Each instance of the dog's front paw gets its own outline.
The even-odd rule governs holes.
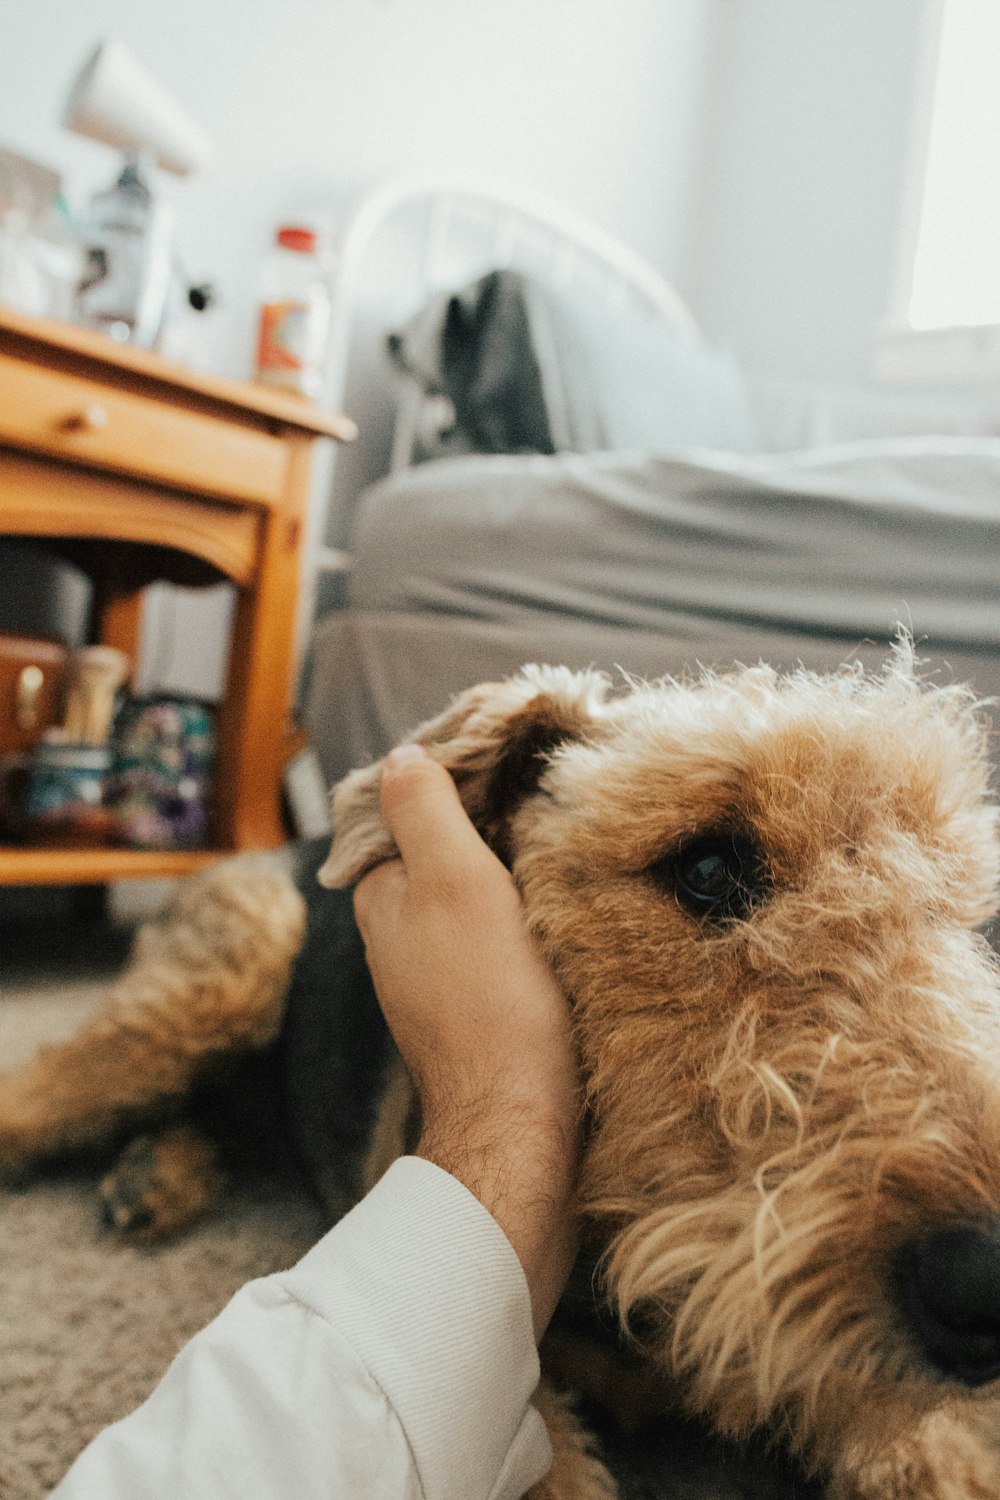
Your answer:
[[[939,1411],[930,1415],[918,1430],[854,1472],[840,1474],[832,1487],[830,1500],[997,1500],[1000,1495],[1000,1445],[951,1413]]]
[[[134,1242],[151,1243],[178,1232],[203,1214],[216,1199],[222,1182],[214,1146],[191,1126],[180,1126],[164,1131],[160,1136],[141,1136],[127,1146],[100,1185],[101,1210],[106,1224]]]

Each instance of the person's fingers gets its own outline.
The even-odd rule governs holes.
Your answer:
[[[381,807],[383,818],[396,843],[408,874],[418,879],[424,876],[439,877],[441,873],[482,859],[485,849],[461,802],[453,779],[445,768],[430,758],[419,745],[405,745],[392,752],[386,759],[381,786]]]

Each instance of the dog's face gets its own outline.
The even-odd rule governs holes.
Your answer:
[[[531,922],[571,1001],[592,1120],[580,1186],[583,1210],[605,1228],[610,1291],[624,1314],[641,1313],[644,1343],[724,1430],[776,1423],[814,1460],[850,1445],[877,1445],[947,1396],[978,1397],[1000,1376],[1000,982],[986,943],[971,930],[994,912],[1000,863],[982,725],[964,691],[921,688],[903,649],[883,675],[778,676],[763,667],[691,683],[638,684],[615,698],[600,675],[531,668],[510,683],[474,690],[417,735],[451,768],[474,819],[510,864]],[[350,776],[335,796],[336,840],[326,879],[342,883],[393,852],[377,814],[378,767]]]

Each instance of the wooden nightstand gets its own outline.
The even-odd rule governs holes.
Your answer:
[[[140,852],[111,848],[65,850],[0,847],[0,883],[101,883],[120,878],[183,873],[226,851],[269,847],[281,843],[280,784],[286,745],[301,553],[305,529],[311,444],[320,436],[346,441],[355,435],[350,420],[261,387],[194,372],[67,324],[34,320],[0,308],[0,536],[32,538],[83,568],[94,581],[93,639],[119,647],[136,660],[142,589],[156,579],[190,584],[229,578],[238,588],[225,695],[219,710],[213,849],[195,852]]]

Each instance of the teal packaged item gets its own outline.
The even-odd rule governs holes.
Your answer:
[[[43,838],[72,834],[81,838],[106,835],[108,819],[102,806],[112,757],[109,749],[84,744],[43,741],[37,744],[32,756],[24,813],[32,838]]]

